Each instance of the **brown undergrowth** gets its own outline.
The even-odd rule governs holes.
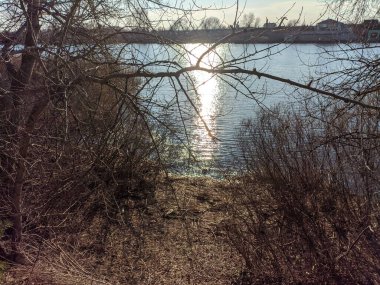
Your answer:
[[[334,105],[323,108],[311,108],[292,111],[277,109],[259,114],[256,120],[247,122],[243,127],[241,144],[248,171],[245,177],[240,179],[242,186],[232,194],[231,222],[226,226],[230,242],[245,260],[244,285],[249,284],[380,284],[380,242],[379,219],[380,210],[379,189],[380,174],[379,161],[379,118],[376,113],[358,108],[349,108]]]
[[[71,232],[56,230],[54,238],[42,242],[39,247],[29,248],[32,265],[14,267],[6,273],[5,284],[55,284],[59,285],[74,284],[231,284],[238,276],[242,267],[242,260],[233,248],[226,242],[227,235],[223,225],[228,217],[228,197],[223,190],[230,187],[226,181],[219,181],[208,178],[195,178],[174,177],[157,181],[157,189],[154,199],[127,199],[114,216],[106,208],[99,209],[91,216],[81,217],[77,215],[88,213],[88,209],[82,208],[71,220]],[[99,193],[98,201],[108,198]],[[96,201],[89,201],[89,206]]]
[[[375,215],[368,222],[370,227],[359,228],[354,220],[347,225],[348,213],[354,214],[357,206],[364,205],[365,199],[351,194],[349,201],[337,200],[333,203],[327,191],[315,201],[312,196],[304,195],[302,199],[296,193],[290,194],[283,185],[264,184],[258,177],[247,175],[223,179],[178,177],[160,178],[155,182],[156,190],[153,198],[129,198],[118,202],[119,208],[111,210],[104,206],[94,209],[93,204],[111,205],[108,194],[100,192],[70,218],[67,227],[55,230],[55,236],[37,245],[32,242],[24,247],[32,262],[29,266],[11,267],[4,277],[4,284],[48,284],[57,285],[80,284],[229,284],[238,285],[261,284],[376,284],[377,249],[378,229]],[[355,206],[349,209],[343,204],[348,202]],[[279,195],[280,188],[287,197]],[[298,204],[293,203],[298,198]]]

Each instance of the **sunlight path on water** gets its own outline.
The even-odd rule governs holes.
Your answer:
[[[242,120],[255,119],[260,110],[279,105],[283,108],[290,109],[295,108],[298,103],[308,102],[314,98],[324,98],[313,94],[309,94],[296,89],[283,83],[250,76],[234,76],[222,75],[216,76],[211,73],[199,71],[192,71],[175,78],[179,81],[171,79],[151,79],[141,94],[148,106],[157,117],[167,119],[177,133],[171,141],[173,145],[187,146],[173,156],[173,167],[184,173],[203,173],[206,168],[208,175],[221,169],[239,169],[242,161],[239,139],[239,131]],[[131,45],[133,52],[127,54],[129,60],[147,64],[147,70],[154,72],[176,71],[177,69],[196,65],[200,57],[204,54],[199,66],[211,69],[215,67],[255,69],[287,79],[303,83],[308,83],[320,77],[326,72],[332,72],[349,69],[352,62],[350,52],[336,54],[338,46],[334,45],[327,45],[319,46],[311,44],[280,45],[269,48],[267,44],[246,45],[230,44],[223,44],[205,54],[210,45],[200,44],[187,44],[178,49],[170,48],[166,45]],[[330,60],[337,55],[348,57],[347,63]],[[362,52],[371,52],[378,56],[379,49]],[[251,60],[234,61],[236,58],[249,58]],[[214,140],[211,136],[215,136],[219,140]],[[186,151],[191,148],[191,155]],[[161,63],[175,62],[167,65]],[[360,54],[355,56],[361,58]]]
[[[219,113],[221,91],[219,85],[218,79],[216,76],[206,72],[200,71],[193,71],[192,74],[195,85],[196,105],[198,109],[199,115],[194,118],[194,125],[196,126],[193,136],[195,151],[202,153],[202,159],[212,159],[219,146],[218,141],[211,136],[217,137],[217,121],[216,119]],[[188,55],[189,59],[188,64],[192,66],[196,65],[198,60],[208,48],[208,46],[199,44],[188,44],[185,48],[189,51]],[[213,50],[208,53],[200,63],[201,67],[213,68],[220,63],[220,58],[217,53],[218,51]],[[207,128],[203,125],[206,124],[212,135],[209,134]]]

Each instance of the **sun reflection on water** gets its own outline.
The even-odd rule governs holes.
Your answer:
[[[218,136],[217,131],[217,123],[216,119],[218,115],[220,106],[219,102],[220,90],[218,79],[216,76],[211,73],[200,71],[193,71],[191,74],[193,78],[195,86],[195,102],[200,116],[196,115],[193,122],[195,127],[192,135],[193,143],[196,153],[201,156],[200,160],[212,160],[214,154],[218,148],[218,141],[214,138]],[[208,50],[208,46],[194,44],[185,45],[189,53],[189,66],[194,66],[203,53]],[[200,66],[210,68],[220,63],[220,60],[215,50],[207,54],[201,62]],[[211,134],[208,132],[207,128],[210,130]],[[205,126],[206,123],[207,129]]]

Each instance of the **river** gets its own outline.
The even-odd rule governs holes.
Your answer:
[[[241,76],[215,75],[201,71],[192,71],[176,80],[165,78],[144,82],[141,96],[150,112],[155,116],[151,121],[164,122],[179,131],[178,137],[170,139],[171,143],[184,145],[192,150],[191,155],[184,151],[171,156],[171,161],[175,161],[175,169],[189,173],[215,173],[221,169],[237,169],[239,165],[239,149],[237,145],[237,134],[243,120],[255,117],[259,110],[279,105],[289,108],[296,105],[299,100],[310,94],[280,82],[251,76]],[[262,44],[250,45],[226,44],[218,47],[207,54],[202,61],[201,66],[210,68],[223,67],[239,67],[256,70],[303,83],[307,83],[320,77],[322,73],[345,69],[345,59],[332,60],[337,54],[346,56],[348,60],[353,56],[368,56],[367,50],[351,51],[349,56],[345,50],[352,47],[333,45],[298,44],[289,45],[281,44],[274,45]],[[189,44],[174,48],[163,45],[142,45],[134,44],[125,54],[129,63],[146,64],[145,69],[153,72],[162,71],[172,71],[181,68],[195,65],[199,57],[211,46],[202,44]],[[311,94],[315,97],[321,95]]]

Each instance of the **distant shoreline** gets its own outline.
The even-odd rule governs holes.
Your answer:
[[[287,27],[268,29],[268,28],[224,29],[202,30],[188,30],[174,31],[170,30],[156,31],[150,31],[138,30],[128,31],[121,28],[104,28],[100,30],[74,30],[67,38],[66,43],[76,44],[87,43],[95,43],[99,39],[105,40],[111,44],[177,44],[200,43],[210,44],[219,43],[250,44],[273,44],[286,43],[290,44],[294,43],[299,44],[326,44],[349,43],[380,43],[380,39],[367,41],[366,35],[367,31],[364,29],[347,29],[339,31],[319,31],[312,27],[306,26],[304,27]],[[56,40],[53,31],[41,31],[41,37],[46,42],[54,45]],[[8,39],[12,39],[12,34],[0,33],[0,45],[5,44]],[[82,38],[82,34],[88,36]]]
[[[356,33],[349,31],[315,31],[307,27],[303,28],[299,27],[285,28],[268,29],[262,28],[234,30],[230,29],[208,30],[176,31],[157,31],[153,32],[141,31],[134,31],[122,32],[113,40],[118,43],[160,43],[164,44],[169,43],[176,43],[180,44],[193,43],[226,43],[247,44],[266,43],[270,44],[279,43],[294,43],[317,44],[355,43],[360,43],[365,42],[365,39]],[[378,41],[370,41],[373,42],[380,42]]]

